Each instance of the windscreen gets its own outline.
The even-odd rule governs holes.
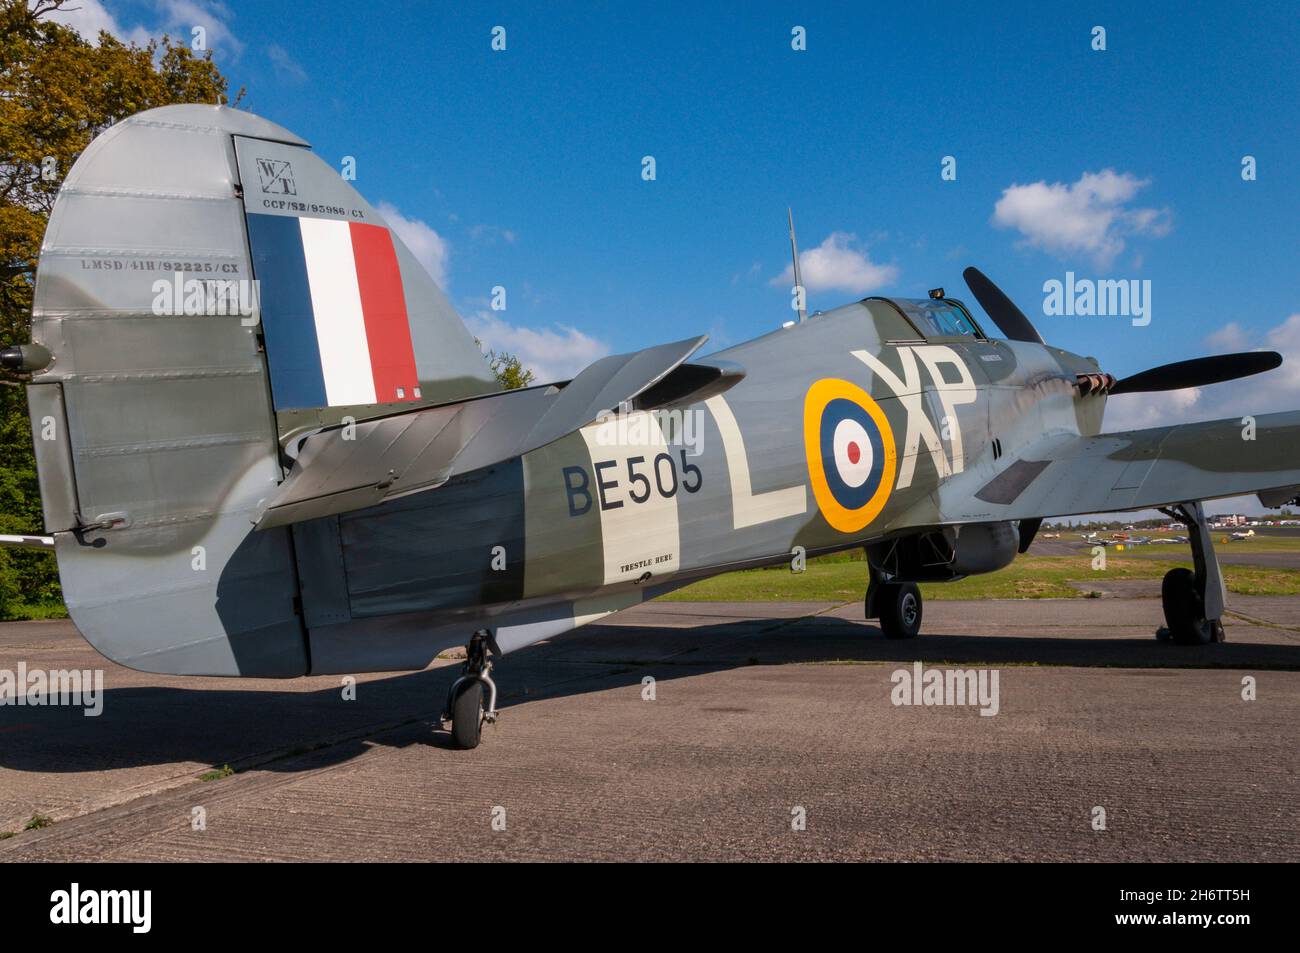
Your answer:
[[[926,338],[939,337],[966,337],[979,338],[984,336],[973,320],[960,304],[952,300],[940,298],[936,299],[891,299],[904,313]]]

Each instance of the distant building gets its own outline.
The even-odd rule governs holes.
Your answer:
[[[1226,528],[1233,527],[1247,526],[1248,518],[1240,514],[1225,514],[1212,517],[1212,524]]]

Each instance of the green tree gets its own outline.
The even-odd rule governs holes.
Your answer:
[[[525,369],[517,356],[505,352],[499,353],[494,350],[484,351],[484,357],[497,380],[505,390],[527,387],[535,381],[535,373],[530,369]],[[483,351],[483,343],[475,337],[475,344]]]
[[[210,51],[198,57],[185,45],[165,37],[141,47],[101,33],[95,46],[68,27],[49,21],[49,12],[73,4],[66,0],[0,0],[0,345],[28,342],[35,271],[42,236],[62,178],[95,135],[136,112],[172,103],[226,103],[227,82],[214,64]],[[29,424],[20,376],[0,372],[0,533],[36,532],[42,524]],[[33,551],[0,549],[0,620],[46,613],[59,599],[57,574],[52,555]]]

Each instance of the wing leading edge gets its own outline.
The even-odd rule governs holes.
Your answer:
[[[704,364],[683,363],[707,340],[704,336],[599,360],[566,384],[508,391],[459,403],[432,407],[357,423],[350,429],[338,425],[307,436],[289,477],[265,504],[256,525],[260,530],[374,506],[391,499],[433,489],[460,475],[517,457],[547,445],[625,405],[638,410],[667,406],[685,400],[696,400],[727,389],[744,376],[743,368],[723,362]]]
[[[1043,518],[1151,508],[1176,503],[1257,493],[1300,485],[1300,411],[1256,416],[1253,429],[1237,418],[1091,436],[1065,434],[1047,435],[1021,449],[1014,460],[1009,455],[997,465],[978,466],[945,483],[939,491],[942,522],[957,523]]]

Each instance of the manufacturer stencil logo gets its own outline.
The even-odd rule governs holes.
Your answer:
[[[152,890],[82,890],[75,881],[68,890],[56,890],[51,895],[50,922],[57,925],[73,925],[130,924],[134,933],[148,933],[151,928]]]
[[[279,160],[259,158],[255,160],[259,176],[261,189],[264,193],[280,195],[296,195],[296,188],[293,176],[293,172],[290,162],[286,160]]]

